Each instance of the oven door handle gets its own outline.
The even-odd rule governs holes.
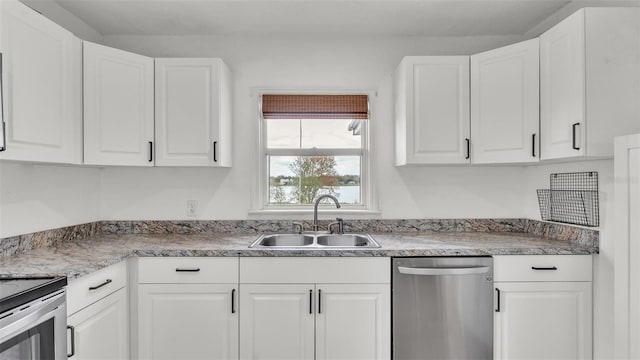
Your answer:
[[[479,267],[465,267],[451,268],[447,267],[437,268],[439,267],[431,268],[425,268],[421,267],[417,268],[411,267],[398,267],[398,271],[402,274],[413,275],[461,275],[482,274],[488,272],[491,268],[487,266],[481,266]]]

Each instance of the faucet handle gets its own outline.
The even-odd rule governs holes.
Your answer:
[[[331,222],[328,226],[328,230],[330,233],[334,233],[331,231],[331,227],[335,225],[338,225],[338,234],[343,234],[344,232],[344,228],[343,219],[341,218],[336,218],[336,220],[335,222]]]
[[[292,228],[298,228],[298,234],[300,234],[302,233],[304,229],[304,225],[302,223],[298,222],[292,222]]]

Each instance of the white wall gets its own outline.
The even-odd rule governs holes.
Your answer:
[[[614,256],[614,240],[613,195],[614,187],[613,160],[601,160],[534,166],[525,169],[524,196],[525,212],[524,217],[534,219],[541,219],[537,202],[536,189],[549,188],[549,177],[550,173],[586,171],[597,171],[599,179],[600,221],[600,253],[594,258],[594,359],[609,359],[614,357],[613,340],[613,330]]]
[[[99,169],[86,167],[15,163],[4,161],[0,163],[0,238],[100,220],[99,211],[100,194],[99,190],[100,174]]]
[[[252,180],[255,176],[258,132],[256,89],[352,89],[377,91],[377,97],[372,99],[373,118],[371,143],[375,160],[374,177],[377,183],[381,216],[385,218],[502,217],[519,217],[523,215],[521,184],[524,169],[518,167],[432,167],[396,168],[393,164],[393,121],[392,72],[403,56],[438,54],[446,55],[469,54],[519,41],[514,37],[427,38],[419,37],[386,38],[370,37],[348,38],[300,37],[290,36],[266,37],[155,37],[121,36],[103,38],[108,45],[150,56],[222,57],[232,70],[234,81],[233,167],[229,169],[193,169],[185,168],[163,169],[108,168],[102,171],[101,215],[105,219],[186,219],[186,200],[198,200],[198,219],[246,219],[251,206]]]

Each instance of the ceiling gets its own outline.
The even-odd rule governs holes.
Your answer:
[[[310,34],[428,36],[522,35],[558,11],[581,0],[345,0],[34,0],[39,1],[54,1],[103,35],[224,35],[251,34]]]

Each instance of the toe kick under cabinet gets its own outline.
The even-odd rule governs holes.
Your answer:
[[[531,256],[517,255],[515,256],[494,256],[495,313],[494,322],[494,359],[592,359],[592,255],[537,255]]]

